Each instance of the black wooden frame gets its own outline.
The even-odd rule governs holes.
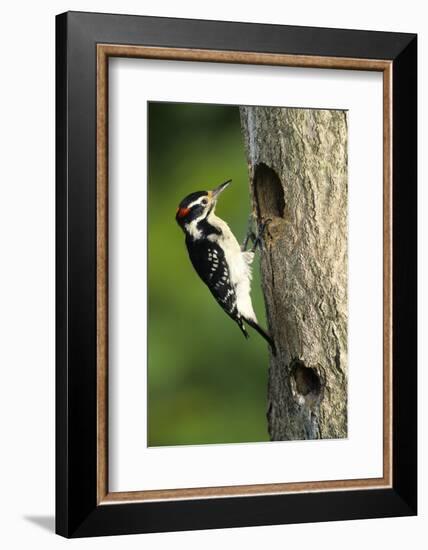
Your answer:
[[[228,527],[414,515],[417,509],[417,299],[416,291],[417,261],[416,117],[417,113],[417,36],[410,34],[299,27],[70,12],[57,16],[56,23],[56,158],[56,237],[57,241],[56,286],[56,531],[61,535],[71,537]],[[96,278],[96,43],[240,51],[385,60],[393,61],[393,404],[393,488],[183,500],[97,505]]]

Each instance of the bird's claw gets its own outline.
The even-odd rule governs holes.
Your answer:
[[[254,217],[252,213],[249,216],[248,223],[248,227],[246,235],[241,247],[241,249],[244,253],[247,249],[247,248],[249,241],[253,242],[256,238],[256,236],[252,228],[253,224]]]
[[[258,230],[256,235],[254,231],[253,232],[252,225],[254,221],[254,216],[250,215],[247,234],[241,249],[244,251],[246,251],[250,239],[253,244],[252,248],[250,249],[251,253],[255,251],[257,247],[261,248],[263,244],[263,236],[267,226],[273,221],[269,218],[261,221],[258,225]]]

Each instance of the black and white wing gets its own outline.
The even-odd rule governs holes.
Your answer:
[[[213,242],[205,240],[200,240],[194,241],[190,240],[186,242],[188,250],[189,256],[193,266],[200,277],[206,284],[216,300],[219,304],[230,317],[237,322],[246,337],[248,336],[245,329],[242,319],[237,310],[237,300],[235,288],[230,279],[230,272],[222,248]]]
[[[193,266],[200,277],[206,284],[215,298],[229,315],[234,315],[236,308],[236,295],[235,290],[230,281],[230,275],[223,251],[216,243],[204,240],[205,241],[190,241],[187,245],[189,256]]]

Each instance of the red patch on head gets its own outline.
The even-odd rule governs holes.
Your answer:
[[[180,219],[185,217],[190,211],[190,209],[188,208],[178,208],[177,211],[176,215],[177,219]]]

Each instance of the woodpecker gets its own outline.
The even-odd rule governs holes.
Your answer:
[[[211,191],[197,191],[186,196],[179,205],[176,212],[176,221],[184,232],[186,245],[189,257],[194,268],[221,307],[238,325],[245,337],[249,337],[244,322],[256,330],[269,344],[274,354],[275,348],[273,340],[258,323],[252,304],[250,293],[251,287],[251,265],[253,261],[255,248],[260,241],[260,234],[255,241],[252,250],[245,250],[246,244],[241,248],[237,240],[226,222],[214,214],[219,195],[227,188],[232,180],[228,180]]]

